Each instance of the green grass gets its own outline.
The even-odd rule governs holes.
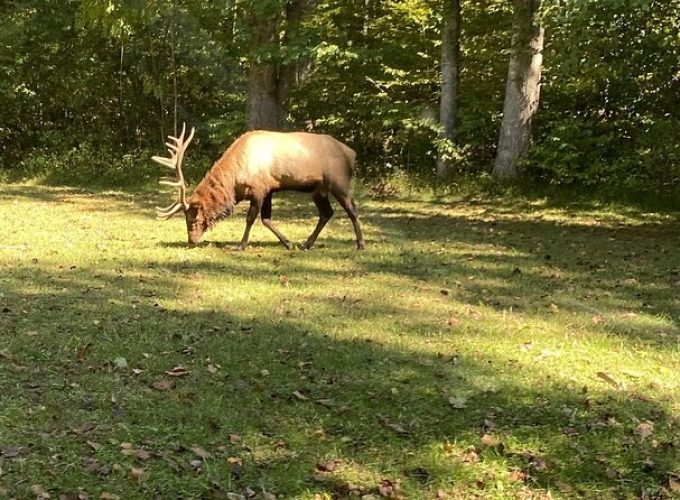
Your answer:
[[[219,225],[199,248],[187,251],[184,221],[156,222],[152,206],[166,202],[165,195],[86,191],[25,185],[0,187],[0,496],[30,498],[46,491],[53,498],[85,492],[95,499],[106,493],[124,498],[234,498],[254,492],[260,498],[342,498],[357,494],[370,498],[550,498],[667,498],[680,490],[680,265],[678,216],[607,205],[551,206],[549,200],[434,200],[418,195],[378,199],[358,197],[368,249],[355,252],[350,223],[339,209],[313,251],[285,251],[258,221],[247,252],[233,252],[243,230],[243,211]],[[274,216],[284,234],[302,242],[317,218],[307,196],[279,195],[274,201]]]

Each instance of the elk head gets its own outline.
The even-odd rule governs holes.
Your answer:
[[[168,136],[170,142],[165,143],[171,156],[169,157],[152,156],[152,160],[175,171],[176,180],[166,179],[160,181],[161,184],[177,187],[179,191],[179,200],[164,208],[156,207],[158,218],[166,220],[177,214],[180,210],[184,211],[187,226],[188,244],[193,247],[199,242],[203,234],[208,228],[208,224],[204,217],[202,204],[198,203],[192,203],[191,198],[187,202],[186,193],[186,184],[181,167],[184,154],[194,135],[195,129],[191,130],[189,136],[185,140],[186,124],[183,124],[182,132],[179,137]]]

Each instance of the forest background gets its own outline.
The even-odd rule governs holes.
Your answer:
[[[195,181],[239,134],[250,128],[282,128],[329,133],[349,143],[359,154],[358,175],[373,181],[400,179],[455,188],[463,184],[491,185],[506,92],[514,17],[523,3],[535,9],[533,20],[545,31],[540,103],[532,125],[532,143],[516,162],[521,180],[531,186],[572,186],[576,188],[675,194],[680,176],[680,0],[560,0],[538,1],[460,0],[228,0],[216,3],[187,0],[27,0],[0,2],[0,99],[3,111],[0,126],[0,179],[34,178],[53,183],[125,186],[146,184],[158,178],[158,171],[148,158],[162,150],[165,137],[185,121],[198,129],[187,170],[189,179]],[[440,107],[443,33],[454,13],[457,63],[454,130],[443,146]],[[446,179],[435,180],[437,157],[445,150],[450,162]],[[268,121],[255,115],[273,101]]]

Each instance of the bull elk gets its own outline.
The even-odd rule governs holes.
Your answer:
[[[238,249],[243,250],[247,246],[251,228],[260,213],[263,225],[275,234],[284,247],[291,250],[292,244],[272,223],[272,195],[276,192],[286,190],[309,192],[319,212],[318,224],[301,248],[310,249],[334,212],[328,197],[331,193],[347,213],[354,227],[357,249],[364,249],[364,242],[358,218],[357,207],[351,195],[350,185],[356,153],[352,149],[329,135],[295,132],[250,131],[240,136],[213,165],[187,200],[186,185],[181,166],[185,151],[194,135],[194,128],[185,140],[185,124],[179,137],[169,136],[170,142],[166,143],[170,157],[153,156],[153,160],[175,171],[176,180],[164,180],[160,183],[178,187],[180,199],[166,208],[157,208],[158,218],[168,219],[183,210],[185,214],[189,246],[195,246],[207,230],[233,213],[234,206],[241,201],[249,199],[245,230]]]

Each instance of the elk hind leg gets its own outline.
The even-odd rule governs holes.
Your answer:
[[[286,249],[290,250],[292,246],[290,242],[273,224],[271,220],[272,208],[272,193],[269,193],[265,198],[262,205],[261,212],[261,218],[263,225],[275,234],[281,243]]]
[[[313,195],[313,200],[319,211],[319,220],[314,230],[310,235],[305,243],[303,244],[302,249],[305,250],[311,249],[320,233],[331,218],[333,216],[334,212],[327,195],[317,190]]]
[[[352,223],[356,237],[357,250],[361,250],[365,248],[365,244],[362,232],[358,218],[358,210],[355,201],[349,193],[334,191],[333,194],[345,211],[350,219]]]

